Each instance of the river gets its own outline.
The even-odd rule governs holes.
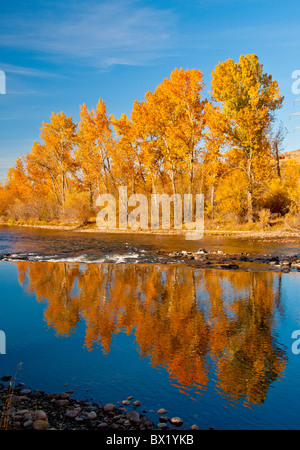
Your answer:
[[[179,250],[195,251],[201,246],[210,251],[243,252],[274,255],[279,254],[294,255],[299,249],[296,243],[284,244],[210,236],[198,242],[185,240],[182,236],[153,236],[138,234],[86,233],[46,230],[34,228],[0,227],[0,254],[10,254],[9,258],[0,262],[1,298],[0,328],[6,335],[6,353],[0,355],[0,376],[15,373],[18,364],[23,363],[17,377],[27,385],[51,393],[72,389],[77,398],[118,404],[129,396],[141,402],[141,407],[154,422],[159,420],[156,411],[166,407],[169,416],[181,416],[184,430],[196,423],[200,428],[233,429],[300,429],[298,407],[300,399],[298,380],[300,356],[294,351],[292,333],[300,328],[300,274],[297,270],[286,273],[255,267],[251,270],[226,270],[192,267],[182,262],[168,262],[159,255],[158,250],[170,251]]]

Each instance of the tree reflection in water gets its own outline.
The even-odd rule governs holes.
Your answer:
[[[100,345],[105,354],[109,354],[112,337],[120,332],[134,333],[138,350],[141,355],[150,358],[152,366],[165,367],[169,374],[171,382],[187,395],[192,388],[201,393],[207,388],[209,378],[215,379],[215,389],[225,398],[242,402],[246,405],[263,403],[270,385],[284,372],[287,356],[275,337],[276,315],[280,310],[280,275],[272,272],[255,272],[208,270],[199,270],[183,265],[74,264],[46,262],[17,262],[19,282],[28,291],[36,296],[37,300],[48,302],[43,315],[48,326],[55,328],[57,334],[66,336],[75,331],[79,321],[85,320],[86,330],[84,346],[90,351]]]

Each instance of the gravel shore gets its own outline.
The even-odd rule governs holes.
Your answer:
[[[182,429],[183,421],[178,417],[167,417],[168,411],[164,409],[158,410],[156,424],[147,417],[147,411],[143,410],[141,403],[132,397],[122,400],[119,406],[112,403],[102,404],[91,401],[83,401],[72,397],[73,391],[47,393],[43,391],[33,390],[20,383],[12,389],[9,376],[4,376],[5,383],[0,384],[0,429],[5,430],[167,430]],[[197,425],[192,425],[191,430],[201,430]]]

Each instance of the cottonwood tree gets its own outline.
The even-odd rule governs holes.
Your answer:
[[[102,190],[107,192],[109,188],[112,179],[111,156],[114,143],[112,133],[112,129],[110,120],[107,115],[106,106],[103,100],[99,99],[96,109],[89,110],[85,104],[80,106],[80,120],[78,125],[77,142],[77,149],[75,153],[75,158],[80,170],[82,188],[88,190],[90,194],[90,201],[92,207],[95,195],[99,195]]]
[[[274,112],[282,106],[283,98],[280,94],[278,84],[271,76],[263,72],[263,67],[259,62],[257,55],[241,55],[238,64],[231,59],[217,65],[212,74],[212,98],[218,103],[216,107],[218,112],[219,120],[219,132],[225,136],[228,146],[234,149],[236,162],[235,169],[243,170],[248,179],[247,200],[248,220],[253,222],[253,191],[255,184],[263,179],[272,157],[270,143],[268,139],[271,124],[274,120]]]
[[[65,202],[68,186],[70,179],[76,168],[73,154],[76,138],[76,126],[71,117],[67,117],[65,113],[52,113],[49,123],[43,122],[41,129],[40,136],[43,143],[35,141],[30,152],[26,158],[27,169],[31,174],[32,183],[46,183],[53,191],[59,205],[63,207]]]

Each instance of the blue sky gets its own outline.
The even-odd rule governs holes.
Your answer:
[[[295,0],[247,0],[177,0],[151,1],[147,0],[69,1],[13,0],[1,3],[0,16],[0,69],[6,74],[6,95],[0,95],[0,180],[4,180],[8,168],[14,165],[16,158],[30,151],[33,141],[39,138],[39,128],[43,121],[48,121],[52,112],[63,111],[77,122],[79,118],[79,105],[84,103],[90,108],[95,107],[100,97],[105,101],[108,113],[120,117],[122,113],[130,114],[134,100],[143,100],[145,92],[152,90],[177,67],[187,69],[198,68],[204,73],[205,89],[210,90],[211,72],[218,63],[230,58],[237,61],[241,54],[256,53],[266,72],[272,74],[279,84],[281,92],[285,97],[284,106],[277,115],[289,132],[285,140],[286,150],[300,149],[300,116],[290,115],[300,112],[300,91],[293,92],[292,87],[296,80],[291,77],[293,73],[300,70],[300,44],[299,3]]]

